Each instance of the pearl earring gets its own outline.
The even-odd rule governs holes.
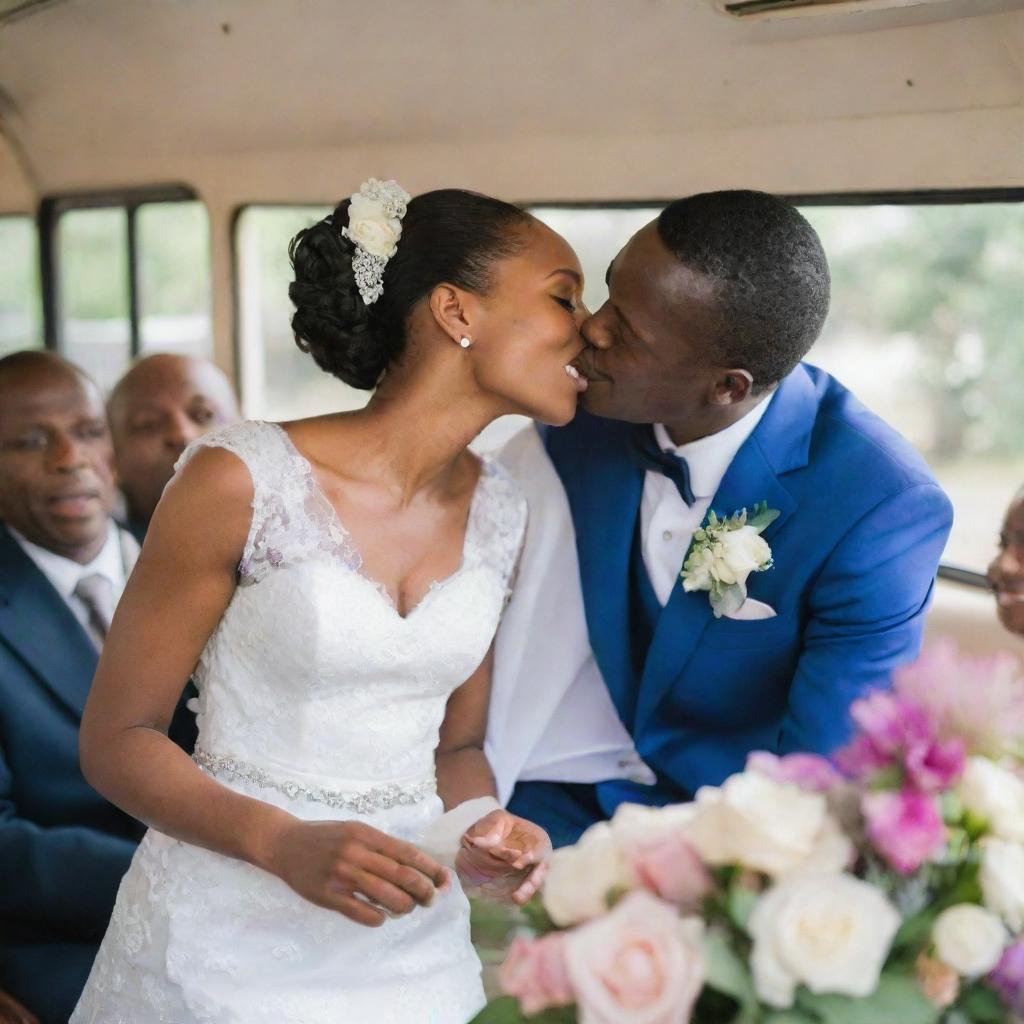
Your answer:
[[[472,343],[471,339],[465,336],[460,339],[459,344],[462,349],[468,349],[471,347]]]

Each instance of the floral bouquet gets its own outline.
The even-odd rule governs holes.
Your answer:
[[[478,1015],[475,1024],[571,1024],[978,1024],[1007,1022],[1024,1013],[1024,680],[1010,655],[979,662],[960,657],[952,646],[939,646],[895,676],[893,692],[876,692],[853,705],[854,738],[832,761],[813,755],[751,754],[744,772],[698,792],[693,803],[657,809],[628,805],[586,832],[575,846],[555,852],[543,892],[532,904],[499,972],[503,995]]]

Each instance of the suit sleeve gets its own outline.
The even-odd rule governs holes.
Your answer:
[[[108,835],[86,827],[42,827],[20,816],[13,797],[13,778],[4,751],[0,747],[0,922],[21,923],[48,933],[70,939],[99,940],[106,930],[120,880],[129,866],[136,844],[130,840]]]
[[[883,500],[853,526],[834,549],[810,593],[808,623],[779,738],[780,752],[809,751],[829,754],[848,739],[850,733],[849,706],[871,689],[890,687],[893,668],[913,660],[920,651],[925,616],[934,585],[936,571],[952,525],[952,505],[937,484],[918,485]]]

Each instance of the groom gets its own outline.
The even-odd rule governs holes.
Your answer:
[[[516,590],[499,634],[488,747],[502,793],[515,813],[542,823],[557,845],[573,842],[588,825],[612,815],[620,802],[675,803],[743,768],[749,751],[831,751],[847,738],[849,705],[873,687],[887,686],[892,668],[916,656],[936,569],[953,520],[950,503],[915,450],[827,373],[801,362],[822,329],[829,303],[829,270],[820,242],[811,225],[790,204],[762,192],[734,191],[698,195],[675,202],[631,239],[608,268],[609,299],[581,328],[588,346],[575,365],[589,382],[578,417],[566,428],[526,431],[509,442],[501,459],[523,485],[531,505],[530,529]],[[778,514],[763,533],[773,562],[747,579],[748,594],[716,616],[707,590],[686,591],[679,576],[697,530],[711,511],[726,516],[764,504]]]

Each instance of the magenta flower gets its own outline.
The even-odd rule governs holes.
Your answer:
[[[801,753],[795,753],[780,757],[768,752],[759,751],[749,754],[746,764],[746,770],[757,772],[777,782],[793,784],[805,790],[817,792],[825,792],[842,781],[842,777],[830,761],[820,755]]]
[[[864,794],[861,804],[868,838],[879,854],[901,875],[911,874],[942,848],[946,837],[946,831],[938,803],[933,797],[908,788],[898,792],[877,792]]]
[[[936,792],[950,788],[956,784],[963,773],[966,761],[966,750],[964,742],[960,738],[955,737],[948,740],[916,744],[907,750],[904,761],[908,779],[922,792]]]
[[[933,737],[931,725],[925,712],[917,703],[890,693],[878,691],[855,702],[851,708],[851,717],[862,733],[868,736],[880,753],[894,757],[910,747],[931,741]]]
[[[999,962],[987,978],[987,982],[1000,996],[1008,1008],[1018,1015],[1024,1014],[1024,940],[1019,940],[1005,949]]]
[[[952,641],[945,640],[931,644],[917,661],[896,671],[894,678],[895,692],[926,710],[939,738],[959,737],[964,741],[968,754],[981,754],[996,758],[1005,753],[1015,753],[1024,735],[1024,675],[1020,661],[1012,654],[1002,652],[987,658],[972,658],[960,654]]]

